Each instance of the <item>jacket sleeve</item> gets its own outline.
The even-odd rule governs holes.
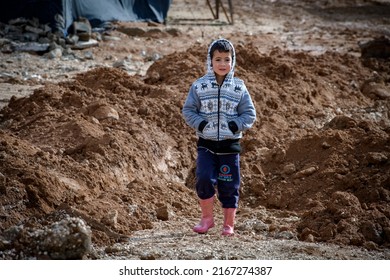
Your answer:
[[[195,89],[195,85],[193,84],[190,88],[189,92],[183,107],[182,112],[184,118],[187,124],[191,127],[197,130],[199,127],[200,123],[205,120],[199,115],[200,105],[201,107],[200,101]]]
[[[238,118],[234,120],[236,123],[240,131],[244,131],[252,127],[256,119],[256,111],[252,100],[250,95],[248,91],[245,86],[245,88],[244,92],[237,109],[238,111]]]

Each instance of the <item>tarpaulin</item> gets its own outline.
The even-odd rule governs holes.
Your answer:
[[[93,28],[105,22],[116,21],[150,21],[163,23],[167,15],[172,0],[14,0],[12,1],[0,1],[0,22],[7,23],[9,20],[21,17],[28,18],[35,18],[39,19],[41,23],[49,23],[52,28],[59,29],[66,34],[72,23],[80,17],[87,18],[91,23]]]

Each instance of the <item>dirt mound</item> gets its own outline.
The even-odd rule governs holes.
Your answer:
[[[145,76],[131,76],[122,70],[100,67],[78,75],[72,80],[55,84],[48,83],[26,98],[14,98],[0,111],[0,156],[2,163],[0,167],[0,229],[3,231],[17,224],[26,224],[40,227],[39,221],[59,211],[83,218],[92,229],[92,242],[98,245],[108,245],[131,235],[134,231],[151,228],[157,220],[177,222],[183,217],[198,217],[199,213],[196,196],[193,189],[195,149],[195,135],[182,120],[181,109],[190,84],[205,71],[206,45],[196,44],[186,52],[176,52],[166,56],[152,65]],[[369,63],[355,56],[328,52],[317,56],[275,48],[268,54],[262,53],[251,43],[237,45],[237,75],[245,80],[255,103],[258,119],[253,129],[247,132],[243,140],[242,168],[243,180],[239,216],[250,218],[254,215],[267,225],[269,235],[288,232],[304,241],[318,241],[371,247],[390,246],[390,148],[389,97],[377,94],[376,88],[389,93],[389,61],[372,58]],[[296,217],[284,223],[261,214],[264,208],[278,213],[282,217]],[[368,84],[372,90],[363,90]],[[377,67],[372,75],[372,65]]]
[[[31,97],[14,100],[2,111],[2,157],[4,162],[1,172],[4,176],[2,187],[2,230],[32,216],[49,214],[63,204],[73,207],[99,222],[105,223],[118,233],[128,235],[134,230],[151,227],[151,222],[157,220],[156,210],[167,205],[180,208],[183,201],[193,200],[192,193],[179,183],[185,175],[183,165],[189,164],[177,150],[181,145],[169,134],[178,133],[180,128],[180,110],[171,91],[154,86],[145,85],[139,79],[134,78],[119,70],[106,68],[94,70],[80,75],[72,82],[49,85],[35,91]],[[172,200],[177,192],[180,198],[176,204]],[[169,100],[161,101],[170,96]],[[100,242],[100,237],[94,241]]]

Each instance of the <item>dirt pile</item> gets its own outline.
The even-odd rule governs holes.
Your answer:
[[[0,112],[0,157],[2,163],[0,167],[0,230],[4,231],[18,224],[39,228],[56,213],[60,212],[83,218],[92,230],[92,243],[105,246],[125,239],[137,230],[153,228],[155,221],[166,221],[190,228],[178,222],[184,218],[198,217],[199,211],[193,187],[195,150],[195,135],[182,120],[181,109],[190,84],[204,71],[206,44],[195,44],[186,52],[175,52],[155,62],[144,76],[131,76],[119,69],[101,67],[77,75],[73,80],[57,83],[48,83],[26,98],[13,98]],[[255,230],[243,221],[254,220],[263,222],[268,236],[285,235],[291,238],[312,242],[316,241],[368,247],[372,249],[390,246],[390,148],[389,95],[390,65],[388,60],[373,58],[362,59],[352,55],[328,52],[317,56],[275,48],[268,54],[261,53],[254,44],[237,44],[237,75],[245,80],[255,103],[258,119],[253,129],[246,133],[243,140],[242,169],[243,181],[237,229],[242,234]],[[264,214],[264,208],[275,215]],[[290,218],[282,221],[276,217]]]
[[[96,47],[53,58],[25,52],[0,52],[0,255],[0,259],[33,258],[220,259],[389,259],[389,131],[390,85],[388,1],[283,1],[235,1],[234,26],[224,23],[225,17],[214,21],[204,1],[180,1],[173,2],[166,26],[152,26],[119,22]],[[205,236],[190,232],[200,215],[194,190],[195,135],[182,120],[181,108],[191,83],[205,71],[205,52],[209,42],[221,35],[233,41],[238,51],[236,75],[244,79],[255,102],[258,118],[253,129],[246,133],[243,140],[241,200],[236,223],[237,238],[226,240],[220,236],[221,208],[216,207],[216,227]],[[130,32],[141,27],[146,32],[141,36]]]
[[[385,86],[388,81],[388,62],[380,60],[374,60],[378,65],[373,69],[365,67],[369,63],[353,56],[328,53],[318,56],[310,56],[303,53],[291,53],[275,49],[268,55],[263,55],[257,52],[254,46],[238,46],[237,64],[244,67],[237,70],[237,74],[249,82],[249,90],[253,95],[259,118],[254,130],[249,131],[243,141],[244,149],[244,183],[242,188],[244,203],[253,207],[262,206],[300,213],[301,219],[296,226],[288,229],[297,233],[301,240],[329,241],[345,244],[362,245],[369,241],[381,245],[389,242],[389,210],[387,205],[389,198],[389,109],[388,98],[389,88]],[[163,84],[171,84],[170,77],[160,79]],[[156,68],[151,68],[148,74],[165,66],[156,64]],[[375,74],[371,78],[371,71],[380,69],[385,70]],[[385,95],[378,94],[380,88],[385,88]],[[374,90],[366,90],[366,84],[371,84]],[[170,60],[175,61],[175,53]]]
[[[4,163],[1,173],[5,174],[2,190],[2,210],[9,210],[1,215],[5,218],[2,229],[34,215],[48,214],[62,204],[72,206],[99,221],[103,220],[119,233],[128,235],[133,230],[151,227],[151,222],[156,219],[156,209],[172,204],[180,208],[180,203],[175,204],[170,201],[176,192],[180,192],[182,197],[181,202],[192,199],[189,191],[178,184],[185,174],[183,165],[189,165],[189,160],[185,161],[176,149],[180,146],[170,134],[172,130],[178,133],[180,128],[179,108],[173,95],[167,102],[157,102],[172,94],[171,90],[143,84],[139,79],[131,77],[119,70],[111,69],[96,69],[91,72],[78,76],[75,81],[56,85],[48,85],[44,88],[36,91],[31,97],[11,101],[9,106],[3,110],[2,151]],[[160,200],[153,199],[161,195]]]

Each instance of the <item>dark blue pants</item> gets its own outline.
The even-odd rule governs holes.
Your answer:
[[[198,152],[196,174],[197,181],[196,182],[196,189],[199,199],[207,199],[215,195],[217,189],[217,196],[222,205],[223,208],[237,208],[238,206],[240,181],[240,158],[238,153],[234,154],[220,155],[213,153],[207,149],[199,147]]]

